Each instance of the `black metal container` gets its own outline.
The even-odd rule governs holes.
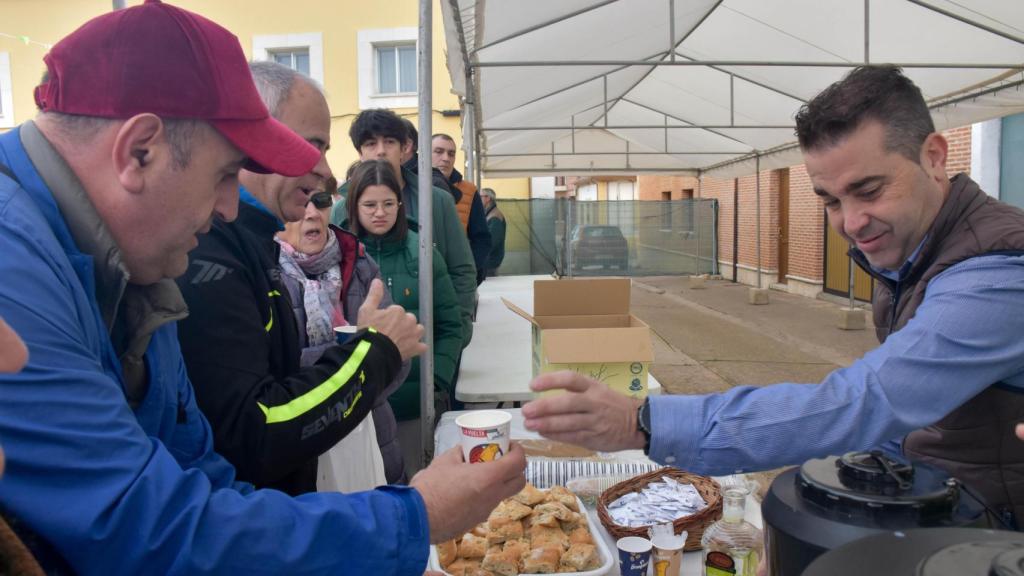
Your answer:
[[[937,468],[918,463],[904,464],[874,451],[849,453],[843,456],[811,460],[778,476],[772,484],[762,506],[769,564],[773,576],[798,576],[821,554],[850,542],[872,535],[921,527],[988,527],[983,505],[962,491],[959,483]]]
[[[1024,534],[1018,532],[989,530],[976,528],[924,528],[904,531],[887,532],[859,540],[825,553],[809,565],[803,576],[852,576],[875,575],[940,576],[1024,576]]]

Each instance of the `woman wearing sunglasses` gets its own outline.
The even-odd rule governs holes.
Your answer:
[[[419,239],[414,230],[415,222],[407,219],[400,197],[400,187],[392,167],[387,161],[374,160],[361,163],[354,171],[349,182],[347,201],[347,222],[380,266],[381,275],[395,303],[419,317],[418,269]],[[457,359],[462,348],[461,309],[444,261],[435,248],[433,262],[434,401],[437,415],[446,410]],[[414,357],[407,380],[389,400],[399,422],[399,438],[410,474],[419,460],[417,451],[422,444],[420,426],[419,359]]]
[[[288,223],[276,238],[281,246],[279,260],[294,312],[299,325],[302,350],[301,366],[312,365],[335,340],[334,327],[356,325],[359,306],[363,303],[372,280],[380,277],[377,264],[369,257],[354,235],[328,224],[333,199],[330,190],[312,194],[302,220]],[[406,483],[402,453],[397,443],[397,423],[386,398],[405,380],[409,365],[407,361],[398,376],[378,397],[372,416],[321,457],[318,467],[318,489],[348,492],[367,490],[388,483]],[[392,303],[386,292],[380,306],[385,307]]]

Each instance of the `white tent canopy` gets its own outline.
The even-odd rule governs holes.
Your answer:
[[[755,156],[764,170],[801,163],[793,132],[793,117],[802,104],[855,67],[865,63],[897,63],[922,90],[941,130],[1024,111],[1024,0],[441,0],[448,50],[448,65],[455,90],[473,110],[467,116],[482,171],[490,178],[546,174],[627,174],[669,172],[731,177],[755,172]]]

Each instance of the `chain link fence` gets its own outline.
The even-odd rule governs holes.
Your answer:
[[[629,276],[717,274],[717,199],[700,199],[669,201],[579,201],[567,199],[536,199],[526,200],[498,199],[498,205],[506,219],[505,257],[499,271],[499,275],[556,274],[563,276],[610,275]]]

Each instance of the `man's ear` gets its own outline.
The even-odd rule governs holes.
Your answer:
[[[931,178],[940,182],[948,179],[946,171],[946,164],[948,156],[948,142],[942,134],[938,132],[933,132],[926,138],[921,147],[920,158],[920,163],[922,167]]]
[[[141,193],[145,187],[145,176],[150,173],[155,161],[163,154],[169,153],[166,142],[163,121],[154,114],[146,113],[134,116],[126,121],[117,132],[112,152],[114,168],[120,183],[129,193]]]

